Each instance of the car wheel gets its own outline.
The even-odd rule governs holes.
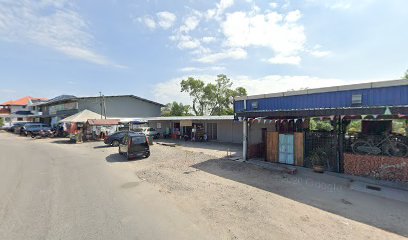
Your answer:
[[[115,140],[113,141],[112,142],[112,146],[117,147],[119,146],[119,141]]]
[[[147,158],[150,156],[150,152],[149,152],[145,154],[144,157]]]

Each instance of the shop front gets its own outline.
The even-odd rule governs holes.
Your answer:
[[[231,143],[242,143],[242,124],[235,120],[233,115],[228,116],[191,116],[169,117],[159,117],[147,119],[149,127],[155,128],[162,138],[166,138],[181,139],[187,141],[215,141]]]
[[[388,180],[408,182],[408,142],[407,138],[408,92],[408,80],[386,82],[344,86],[330,88],[274,94],[269,94],[253,97],[248,97],[235,100],[235,110],[236,116],[244,125],[244,132],[248,133],[243,135],[244,149],[246,159],[255,158],[260,158],[270,162],[313,168],[322,167],[325,171],[329,171]],[[389,96],[399,96],[394,99]]]

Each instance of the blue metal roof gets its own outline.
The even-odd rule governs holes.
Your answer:
[[[408,85],[388,86],[382,82],[384,87],[358,88],[354,87],[354,89],[336,91],[331,88],[331,90],[327,92],[321,91],[316,91],[308,90],[312,93],[294,94],[289,91],[286,95],[282,92],[281,96],[270,96],[266,95],[249,97],[245,98],[246,104],[246,111],[250,112],[259,111],[299,110],[330,108],[346,108],[355,107],[352,103],[352,95],[361,95],[361,103],[358,107],[400,106],[404,106],[408,105]],[[234,101],[234,108],[236,113],[244,111],[244,99]],[[406,81],[400,82],[406,84]]]

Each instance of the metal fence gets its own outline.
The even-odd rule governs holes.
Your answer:
[[[363,155],[378,155],[382,156],[403,157],[408,157],[408,138],[404,136],[393,134],[379,134],[375,135],[363,134],[359,133],[357,134],[348,134],[345,136],[344,147],[344,151],[348,153]]]
[[[311,157],[316,151],[323,152],[325,156],[321,156],[324,160],[324,166],[327,171],[339,172],[338,142],[338,138],[337,133],[333,131],[328,132],[307,131],[309,132],[305,132],[305,157],[304,166],[311,168],[313,165]]]

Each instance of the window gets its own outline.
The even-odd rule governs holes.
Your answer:
[[[17,121],[23,121],[23,118],[19,117],[18,119],[17,117]]]
[[[27,108],[25,107],[27,106],[22,106],[23,109]]]
[[[132,137],[132,143],[139,144],[144,143],[146,142],[146,138],[144,137]]]
[[[353,94],[352,97],[352,106],[355,107],[362,106],[362,94]]]

